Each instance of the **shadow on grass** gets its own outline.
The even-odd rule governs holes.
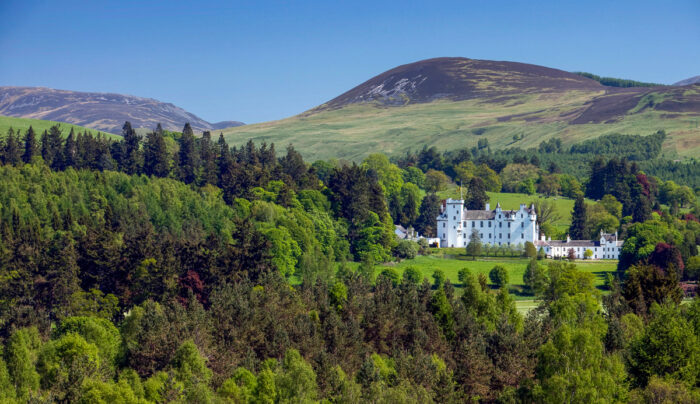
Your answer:
[[[607,278],[607,274],[612,273],[608,271],[596,271],[594,272],[590,272],[599,280],[603,280],[601,281],[605,282]],[[603,291],[609,291],[610,287],[604,283],[596,286],[597,289]]]

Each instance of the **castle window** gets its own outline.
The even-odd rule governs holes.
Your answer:
[[[488,227],[491,228],[491,222],[488,222]]]
[[[483,221],[480,221],[480,227],[483,228],[484,226],[483,225]]]
[[[472,223],[473,228],[474,227],[476,227],[475,222],[474,220]]]
[[[510,236],[512,235],[508,234],[508,239],[512,238]]]
[[[489,235],[489,239],[490,239],[492,235],[490,232]]]
[[[480,233],[480,238],[483,238],[483,233]]]
[[[502,228],[502,222],[499,222],[499,228]]]
[[[443,223],[443,228],[447,227],[446,226],[446,224],[444,221]]]
[[[508,228],[512,227],[511,226],[511,224],[509,221],[508,223]]]
[[[524,222],[521,223],[521,228],[524,228]]]
[[[524,234],[521,234],[521,239],[524,239]]]

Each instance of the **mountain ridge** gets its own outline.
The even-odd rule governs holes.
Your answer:
[[[507,61],[487,61],[464,58],[434,58],[398,66],[379,74],[320,105],[292,117],[222,130],[226,139],[230,144],[241,144],[249,140],[292,144],[308,159],[344,158],[351,160],[360,160],[370,153],[381,150],[387,153],[401,153],[425,146],[434,146],[441,150],[476,146],[480,139],[486,138],[493,147],[537,147],[540,142],[557,136],[567,145],[611,133],[647,135],[664,129],[669,135],[664,144],[664,151],[675,156],[700,157],[700,86],[670,86],[620,87],[606,86],[595,80],[573,73],[547,67]]]
[[[0,89],[0,115],[15,117],[59,121],[117,134],[121,133],[121,128],[125,121],[130,121],[135,128],[153,128],[160,122],[164,129],[180,131],[187,121],[196,131],[212,130],[243,125],[237,121],[225,121],[213,124],[173,104],[150,98],[115,93],[85,92],[62,90],[44,87],[3,86]]]

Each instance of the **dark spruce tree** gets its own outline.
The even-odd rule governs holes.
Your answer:
[[[428,194],[423,199],[419,209],[419,215],[415,222],[414,227],[418,233],[426,237],[436,237],[436,219],[439,213],[440,207],[440,200],[436,194]]]
[[[141,172],[142,162],[142,158],[140,150],[140,140],[136,132],[128,121],[124,124],[122,132],[123,136],[123,155],[121,161],[123,171],[128,174],[133,175]]]
[[[477,210],[484,210],[486,202],[490,199],[486,193],[486,188],[484,183],[482,179],[478,177],[473,177],[470,181],[468,185],[468,194],[465,203],[466,209]]]
[[[76,166],[78,154],[78,149],[74,131],[71,127],[71,130],[65,142],[63,147],[62,154],[61,169],[65,169],[69,167],[73,167]]]
[[[144,174],[159,177],[167,177],[170,172],[170,156],[168,152],[161,124],[159,123],[154,131],[147,134],[144,149]]]
[[[211,140],[211,133],[208,131],[204,131],[201,138],[199,140],[200,160],[202,165],[201,170],[200,184],[203,185],[209,184],[216,185],[218,181],[217,164],[217,148]]]
[[[581,240],[586,239],[588,234],[586,225],[587,219],[586,207],[584,199],[581,195],[575,200],[574,208],[572,214],[572,223],[569,229],[569,235],[572,239],[577,240]]]
[[[38,155],[38,147],[35,133],[32,126],[30,126],[25,135],[24,142],[24,152],[22,155],[22,161],[25,163],[31,163],[33,158]]]
[[[21,161],[21,147],[20,142],[13,129],[10,127],[3,149],[3,154],[2,159],[3,163],[13,165],[18,165]]]
[[[59,125],[53,125],[47,133],[45,130],[41,140],[41,152],[44,162],[50,167],[55,170],[60,170],[62,165],[62,155],[63,141],[61,131]]]
[[[178,155],[178,179],[179,179],[187,184],[195,183],[197,179],[198,155],[194,133],[189,123],[186,123],[183,129],[182,135],[180,139],[180,149]]]

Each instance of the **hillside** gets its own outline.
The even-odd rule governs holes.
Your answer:
[[[683,86],[693,84],[700,83],[700,75],[692,77],[682,80],[673,84],[675,86]]]
[[[181,130],[185,123],[189,122],[196,131],[211,130],[241,125],[239,121],[226,121],[218,123],[210,123],[187,111],[170,103],[166,103],[152,99],[118,94],[81,92],[35,87],[0,87],[0,115],[16,117],[57,121],[79,125],[119,135],[124,121],[130,121],[133,127],[153,129],[159,122],[167,130]]]
[[[117,139],[121,137],[115,135],[88,128],[82,126],[53,121],[33,119],[9,117],[5,116],[0,116],[0,139],[6,136],[9,129],[11,128],[17,131],[19,130],[23,137],[25,131],[31,126],[39,136],[44,131],[55,125],[60,125],[63,135],[67,136],[72,128],[77,133],[81,133],[88,132],[94,136],[100,133],[110,138]]]
[[[375,151],[396,154],[425,146],[435,146],[441,150],[475,146],[479,139],[486,138],[492,147],[499,148],[514,146],[524,148],[537,146],[541,141],[556,137],[561,138],[566,146],[601,135],[614,133],[647,135],[663,128],[669,135],[664,147],[665,153],[675,156],[700,156],[700,86],[673,87],[669,86],[619,88],[603,86],[598,82],[579,75],[545,67],[519,63],[483,61],[460,58],[437,58],[400,66],[379,75],[316,108],[290,118],[223,130],[225,137],[232,144],[241,144],[248,140],[274,142],[280,145],[292,144],[310,160],[332,158],[358,160]],[[525,135],[521,140],[513,141],[514,135]]]

